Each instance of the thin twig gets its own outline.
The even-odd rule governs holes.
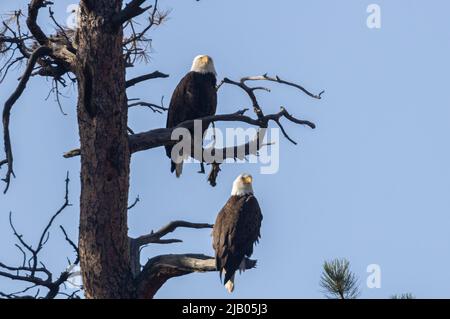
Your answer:
[[[130,210],[136,206],[140,200],[139,195],[135,198],[135,200],[130,206],[129,205],[127,209]]]
[[[38,59],[45,55],[50,53],[52,51],[47,47],[38,47],[32,54],[30,58],[26,69],[16,89],[7,100],[4,105],[3,112],[3,116],[4,138],[6,158],[8,166],[5,178],[3,180],[6,184],[5,188],[4,193],[6,193],[8,189],[10,184],[10,180],[11,176],[14,176],[13,163],[13,157],[9,129],[10,115],[12,107],[22,94],[25,89],[34,67]]]

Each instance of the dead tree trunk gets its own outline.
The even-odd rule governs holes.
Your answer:
[[[215,258],[201,254],[162,255],[151,258],[143,267],[140,263],[140,250],[148,244],[168,244],[182,241],[163,237],[180,227],[195,228],[212,228],[211,224],[174,221],[157,231],[134,238],[129,238],[127,222],[130,158],[133,153],[175,144],[170,135],[175,128],[159,128],[131,135],[127,134],[127,115],[129,106],[126,95],[126,88],[150,79],[168,77],[160,72],[153,72],[125,81],[126,67],[131,67],[143,50],[137,50],[141,42],[146,43],[145,35],[152,26],[160,24],[167,14],[158,10],[158,0],[152,5],[143,6],[146,0],[130,0],[122,9],[122,0],[80,0],[80,18],[77,30],[64,30],[56,21],[49,7],[50,17],[60,29],[50,37],[43,32],[38,23],[38,15],[41,9],[53,4],[48,0],[30,0],[26,22],[28,32],[22,31],[20,10],[14,14],[15,30],[4,22],[6,29],[0,33],[0,53],[9,55],[6,65],[6,71],[20,61],[27,61],[27,65],[16,89],[5,103],[3,109],[3,132],[6,159],[0,160],[0,167],[8,166],[4,178],[6,194],[13,176],[13,151],[9,129],[11,110],[24,91],[30,79],[36,76],[53,78],[58,95],[58,83],[65,85],[65,78],[78,85],[78,98],[77,113],[79,128],[80,148],[67,153],[65,157],[81,156],[81,182],[79,247],[69,240],[63,228],[66,239],[75,249],[79,258],[83,279],[84,291],[86,298],[152,298],[168,279],[196,272],[216,271]],[[207,161],[202,155],[195,159],[212,165],[209,181],[214,186],[221,166],[227,158],[242,159],[251,154],[256,155],[262,143],[269,122],[277,123],[285,137],[294,144],[281,123],[282,118],[296,124],[316,128],[312,122],[298,119],[281,106],[279,113],[264,114],[255,94],[259,90],[270,91],[264,87],[251,87],[247,83],[255,81],[275,82],[293,87],[316,99],[321,99],[322,92],[316,96],[297,84],[265,74],[261,76],[244,77],[237,82],[226,78],[218,85],[229,84],[243,89],[250,99],[257,119],[244,115],[247,110],[201,118],[203,125],[223,121],[241,122],[260,127],[253,140],[242,145],[207,149],[207,153],[219,155],[220,160]],[[49,290],[44,298],[55,298],[70,274],[67,270],[55,281],[44,278],[50,274],[47,268],[38,268],[38,254],[44,244],[44,239],[58,211],[44,231],[36,250],[28,245],[10,222],[22,253],[26,250],[33,255],[34,265],[29,267],[14,267],[0,263],[0,276],[33,284],[30,288],[18,293],[8,294],[0,292],[0,296],[35,298],[39,295],[39,286]],[[149,13],[148,23],[141,32],[136,32],[131,19],[145,13]],[[195,121],[186,121],[177,127],[192,128]],[[255,267],[257,261],[247,260],[246,267],[250,269]],[[35,296],[25,294],[32,287],[38,289]],[[132,32],[128,37],[124,37],[124,29],[131,26]],[[67,178],[65,203],[63,207],[68,206]],[[161,106],[154,106],[161,110],[166,110]]]
[[[79,246],[81,266],[86,297],[91,298],[130,298],[134,296],[130,264],[127,222],[127,204],[128,200],[130,155],[127,132],[127,104],[125,90],[125,67],[122,52],[122,27],[114,25],[111,18],[117,15],[121,10],[122,0],[81,1],[81,19],[78,34],[77,68],[78,90],[78,118],[81,149],[81,184]]]

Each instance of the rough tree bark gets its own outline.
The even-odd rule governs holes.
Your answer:
[[[127,221],[127,207],[128,199],[130,154],[128,145],[127,126],[127,103],[125,91],[125,67],[122,51],[122,28],[112,23],[112,18],[120,12],[122,4],[120,0],[85,1],[81,1],[81,19],[78,32],[79,40],[77,55],[78,103],[78,118],[81,149],[81,185],[79,246],[81,266],[86,298],[133,298],[134,294],[130,264]]]

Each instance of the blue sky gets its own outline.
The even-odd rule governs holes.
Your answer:
[[[314,92],[327,90],[322,101],[313,100],[290,88],[271,85],[272,93],[260,93],[261,104],[266,112],[276,112],[281,104],[295,115],[316,122],[316,131],[286,123],[286,128],[299,143],[297,147],[284,140],[280,142],[280,171],[272,175],[260,175],[258,164],[230,164],[223,167],[217,187],[211,188],[197,171],[198,165],[187,165],[180,180],[169,173],[169,163],[162,148],[135,154],[132,160],[130,203],[138,194],[142,201],[129,214],[130,236],[137,236],[177,219],[212,223],[229,196],[232,180],[243,171],[254,174],[254,189],[263,211],[262,239],[254,252],[259,267],[236,278],[236,291],[230,297],[221,285],[217,273],[195,274],[170,280],[156,295],[160,298],[322,298],[319,281],[323,260],[346,256],[360,279],[363,298],[385,298],[395,293],[410,292],[421,298],[448,298],[450,279],[450,213],[450,153],[448,149],[450,98],[447,93],[450,70],[450,41],[449,2],[444,0],[424,1],[413,0],[381,1],[347,0],[281,1],[253,0],[205,1],[161,1],[162,8],[171,8],[170,21],[152,32],[153,50],[151,62],[130,70],[128,77],[157,70],[170,74],[170,78],[147,82],[130,89],[129,96],[156,102],[164,95],[167,101],[180,78],[188,71],[193,57],[203,52],[214,57],[219,78],[262,74],[267,72],[300,83]],[[70,88],[62,102],[67,116],[63,116],[52,99],[45,101],[52,82],[35,77],[13,110],[11,127],[16,176],[8,193],[0,196],[0,260],[14,264],[20,260],[7,221],[9,211],[13,211],[16,227],[33,241],[63,200],[65,172],[70,171],[70,198],[73,205],[57,221],[66,227],[73,238],[77,238],[79,193],[79,159],[62,159],[62,154],[78,145],[76,117],[76,91]],[[190,252],[212,254],[210,230],[178,230],[174,235],[185,243],[145,248],[144,259],[158,254]],[[71,251],[56,227],[42,257],[57,273],[64,268]],[[132,109],[130,113],[130,125],[136,132],[164,126],[166,117],[143,109]],[[246,97],[234,87],[220,89],[218,113],[231,113],[249,104]],[[377,30],[366,28],[367,6],[372,3],[381,5],[382,27]],[[381,268],[381,289],[366,288],[366,266],[377,263]],[[0,100],[5,101],[14,88],[19,73],[14,71],[0,88]],[[26,8],[26,0],[0,3],[0,13],[20,7]],[[54,8],[61,21],[65,21],[67,5],[75,1],[58,1]],[[0,288],[15,287],[11,282],[0,279]],[[42,24],[50,31],[52,24],[42,17]]]

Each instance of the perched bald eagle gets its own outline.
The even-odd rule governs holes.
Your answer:
[[[216,267],[220,274],[221,279],[224,272],[224,283],[227,290],[231,293],[234,289],[234,278],[236,270],[245,270],[245,257],[250,257],[253,252],[253,245],[258,242],[260,235],[260,228],[263,217],[257,200],[253,193],[252,184],[252,176],[247,174],[241,174],[234,181],[230,198],[218,214],[213,230],[213,247],[215,251]]]
[[[215,114],[217,105],[216,74],[213,59],[206,55],[198,55],[193,61],[191,69],[181,80],[175,89],[172,96],[169,107],[166,128],[174,127],[183,122],[188,120],[192,120]],[[171,160],[171,172],[175,171],[178,178],[182,172],[182,167],[183,163],[176,164],[172,159],[171,154],[172,150],[172,146],[166,146],[166,154]],[[202,134],[205,132],[208,127],[202,127]],[[193,140],[194,132],[190,133]]]

